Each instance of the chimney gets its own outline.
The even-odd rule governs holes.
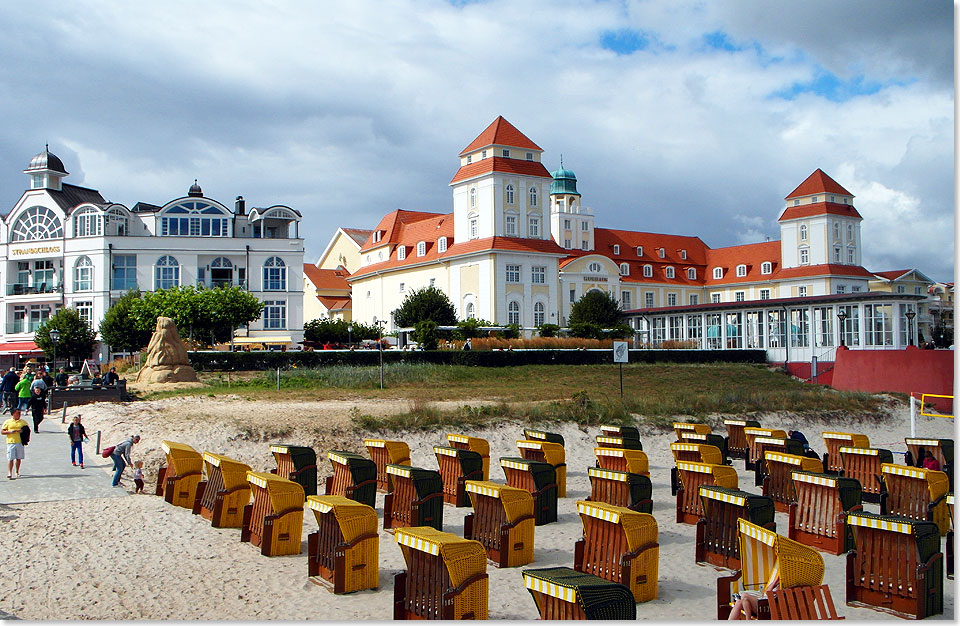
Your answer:
[[[235,206],[235,214],[239,216],[245,215],[245,202],[242,196],[237,196]]]

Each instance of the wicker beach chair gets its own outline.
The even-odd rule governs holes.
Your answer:
[[[469,480],[480,480],[483,475],[483,463],[481,455],[474,451],[448,446],[434,446],[433,450],[437,459],[439,470],[443,480],[443,502],[459,507],[465,507],[470,505],[469,498],[464,488],[465,482]]]
[[[601,425],[600,428],[602,435],[636,440],[640,442],[640,437],[639,430],[634,426]]]
[[[723,421],[727,431],[726,439],[728,455],[732,458],[746,459],[748,451],[747,441],[744,432],[744,428],[749,427],[758,428],[761,426],[759,422],[755,420],[727,419]]]
[[[788,536],[792,539],[822,551],[837,555],[854,548],[852,530],[845,524],[849,513],[862,511],[862,494],[859,482],[854,479],[828,474],[822,474],[794,471],[792,475],[797,500],[789,505],[789,517]]]
[[[565,452],[563,446],[557,443],[531,440],[517,440],[517,445],[521,458],[549,463],[555,469],[558,488],[558,497],[566,497],[566,473]]]
[[[575,543],[574,569],[625,585],[629,588],[636,602],[645,602],[657,598],[659,557],[658,528],[656,520],[651,514],[641,513],[603,503],[578,501],[577,508],[583,527],[583,538]]]
[[[489,480],[489,465],[490,461],[489,444],[487,440],[481,438],[457,434],[448,434],[447,439],[450,447],[469,450],[480,454],[482,460],[483,480]]]
[[[403,465],[387,464],[386,471],[391,478],[392,490],[385,496],[383,526],[385,531],[389,532],[393,529],[404,527],[429,526],[442,531],[443,511],[443,479],[438,471]]]
[[[769,438],[786,438],[787,434],[785,430],[759,427],[744,427],[743,431],[747,449],[744,466],[745,470],[753,470],[758,461],[762,462],[763,456],[758,447],[756,440],[758,437]]]
[[[703,512],[699,489],[701,485],[724,487],[732,489],[738,489],[738,478],[736,470],[731,466],[678,461],[676,464],[680,486],[676,495],[676,519],[677,523],[697,524]]]
[[[203,456],[197,451],[187,444],[163,440],[160,446],[166,456],[166,465],[161,467],[158,473],[157,495],[162,495],[165,501],[174,505],[192,510],[195,503],[197,488],[203,476]]]
[[[900,617],[920,619],[943,613],[943,561],[940,549],[940,535],[935,523],[867,513],[856,513],[848,516],[847,523],[853,527],[856,549],[847,554],[846,571],[846,604],[891,613]]]
[[[715,446],[705,444],[676,442],[670,444],[670,449],[675,462],[682,461],[715,465],[723,465],[723,455],[719,448]],[[671,483],[671,495],[675,496],[679,488],[678,471],[676,467],[672,467],[670,475]]]
[[[708,434],[712,432],[712,428],[706,424],[697,423],[673,422],[673,428],[675,432],[677,441],[681,441],[684,433],[693,432],[701,434]]]
[[[198,484],[193,513],[211,521],[211,525],[216,528],[226,527],[231,528],[238,528],[242,526],[243,508],[250,502],[251,490],[246,474],[251,470],[250,466],[229,457],[204,451],[203,456],[207,479]]]
[[[893,464],[882,464],[881,471],[886,491],[881,496],[880,508],[881,514],[898,516],[915,520],[929,520],[936,524],[942,537],[946,534],[950,527],[949,512],[946,501],[946,496],[949,490],[948,479],[944,472]]]
[[[905,443],[907,447],[914,464],[918,464],[919,454],[919,448],[924,448],[939,462],[940,470],[947,474],[949,481],[950,489],[953,489],[953,474],[954,440],[948,439],[905,438]]]
[[[389,478],[386,468],[388,464],[403,465],[410,465],[410,452],[408,444],[404,442],[380,439],[369,439],[364,439],[364,444],[371,459],[375,463],[377,470],[376,487],[379,492],[385,493],[390,491]]]
[[[332,465],[333,473],[326,480],[325,495],[340,495],[372,507],[375,506],[377,477],[377,471],[375,463],[371,460],[354,453],[336,450],[328,452],[327,456]]]
[[[739,490],[713,486],[699,486],[699,495],[702,502],[703,516],[698,520],[695,549],[695,563],[702,565],[708,564],[720,568],[735,570],[741,568],[738,519],[743,519],[772,532],[776,532],[775,511],[774,504],[771,498]]]
[[[845,477],[860,481],[863,501],[873,503],[879,503],[884,489],[881,468],[884,463],[893,463],[893,456],[891,450],[883,449],[846,447],[839,447],[839,453],[841,460],[842,470]]]
[[[768,437],[756,437],[754,443],[759,459],[764,459],[766,452],[773,452],[801,456],[806,456],[802,442],[790,438]],[[762,486],[768,474],[768,465],[764,462],[759,462],[754,465],[754,486]]]
[[[426,527],[398,529],[394,536],[401,549],[407,569],[396,574],[394,586],[394,619],[486,620],[488,616],[488,576],[486,572],[486,553],[481,543]]]
[[[716,447],[720,450],[722,457],[722,463],[726,465],[732,464],[729,456],[726,437],[713,433],[699,433],[690,431],[686,431],[682,433],[681,443],[691,443],[711,445]]]
[[[626,438],[618,436],[606,435],[597,435],[595,438],[596,445],[601,447],[642,451],[642,442],[638,439]]]
[[[630,590],[624,585],[607,580],[591,574],[582,573],[567,567],[522,570],[524,584],[535,601],[542,620],[636,620],[636,602]]]
[[[763,482],[763,495],[769,496],[773,499],[777,511],[788,513],[790,505],[796,501],[796,493],[792,473],[797,470],[814,473],[823,473],[822,463],[818,459],[792,454],[785,454],[777,452],[765,451],[765,459],[768,473]]]
[[[601,502],[639,512],[652,514],[652,485],[649,475],[625,472],[588,467],[587,472],[591,485],[591,493],[588,500],[594,502]]]
[[[869,439],[866,435],[846,432],[840,432],[826,431],[821,434],[825,445],[825,450],[823,458],[824,471],[828,473],[839,473],[843,472],[843,460],[840,451],[840,447],[857,448],[870,448]]]
[[[488,559],[499,567],[514,567],[527,564],[534,560],[534,546],[535,526],[533,497],[528,491],[486,481],[471,481],[466,482],[465,488],[471,500],[473,512],[464,517],[464,538],[480,542],[484,546]]]
[[[270,472],[299,484],[304,488],[305,495],[317,495],[318,483],[317,461],[316,452],[310,447],[281,444],[272,444],[269,449],[273,453],[276,463],[276,468]]]
[[[602,469],[638,474],[649,475],[649,464],[647,454],[641,450],[635,450],[607,447],[595,447],[594,451],[597,461],[596,466]]]
[[[528,491],[533,496],[535,524],[539,526],[557,521],[557,510],[558,492],[554,467],[548,463],[537,461],[532,461],[516,457],[501,457],[500,464],[505,476],[507,485]]]
[[[564,439],[561,434],[547,432],[539,430],[525,428],[523,431],[523,438],[526,440],[534,440],[545,441],[553,443],[557,443],[562,446],[564,445]]]
[[[251,486],[253,501],[244,507],[242,524],[241,541],[250,543],[261,548],[261,554],[267,556],[300,555],[303,517],[305,498],[303,487],[297,483],[270,473],[250,472],[246,476]]]
[[[379,537],[377,533],[378,521],[375,509],[342,496],[307,496],[306,508],[313,511],[318,525],[318,530],[308,535],[308,576],[311,581],[326,588],[336,594],[350,593],[366,589],[377,589],[379,582]]]

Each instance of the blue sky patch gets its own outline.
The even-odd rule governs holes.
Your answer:
[[[798,81],[783,89],[773,92],[772,97],[788,100],[793,100],[803,94],[813,94],[834,102],[845,102],[859,96],[872,95],[887,87],[907,85],[914,80],[896,80],[880,81],[867,79],[862,73],[844,80],[833,73],[818,67],[813,78],[807,81]]]
[[[610,30],[602,32],[600,40],[601,46],[606,49],[614,52],[619,55],[628,55],[638,50],[645,50],[650,44],[650,37],[641,31],[629,29],[620,29],[618,30]]]
[[[703,35],[703,40],[706,45],[714,49],[728,51],[732,52],[744,50],[744,46],[739,45],[733,42],[727,34],[721,31],[715,31]]]

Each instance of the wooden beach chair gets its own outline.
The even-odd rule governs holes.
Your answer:
[[[723,465],[723,456],[719,448],[715,446],[695,443],[686,443],[679,442],[670,444],[670,449],[675,462],[682,461],[715,465]],[[678,475],[678,471],[676,467],[672,467],[670,475],[671,483],[671,495],[675,496],[679,488]]]
[[[238,528],[242,526],[243,508],[250,502],[251,490],[246,474],[251,471],[251,467],[232,458],[204,451],[202,456],[206,472],[206,480],[198,483],[193,513],[200,514],[203,518],[211,521],[212,527]]]
[[[465,488],[471,500],[473,512],[464,517],[464,538],[481,542],[489,560],[499,567],[514,567],[527,564],[534,560],[534,544],[535,526],[533,497],[528,491],[491,482],[470,480],[466,482]]]
[[[863,501],[873,503],[879,503],[884,487],[881,474],[881,468],[884,463],[893,463],[893,456],[890,450],[885,449],[841,447],[839,453],[841,461],[843,476],[860,481]]]
[[[242,523],[241,542],[249,542],[260,549],[264,556],[300,555],[303,517],[305,498],[303,487],[297,483],[273,474],[249,471],[246,477],[251,487],[253,502],[244,506]]]
[[[480,438],[457,434],[447,434],[448,443],[451,447],[469,450],[480,454],[482,461],[483,481],[489,480],[489,465],[490,461],[489,444],[487,440]]]
[[[274,456],[276,463],[276,468],[270,472],[302,485],[306,495],[317,495],[318,483],[317,458],[314,449],[309,447],[280,444],[272,444],[270,450]]]
[[[919,449],[923,447],[936,458],[940,466],[940,470],[946,473],[948,477],[950,488],[953,489],[953,464],[954,440],[948,439],[905,438],[905,442],[914,464],[918,464],[919,454]],[[912,463],[904,463],[909,465]]]
[[[712,486],[699,486],[699,493],[702,503],[703,516],[697,521],[695,555],[695,562],[701,565],[708,564],[720,568],[735,570],[741,568],[738,519],[743,519],[772,532],[776,532],[775,510],[772,498],[734,489]]]
[[[334,450],[328,452],[327,456],[332,466],[333,471],[332,475],[326,478],[325,495],[340,495],[372,507],[375,506],[377,472],[375,463],[371,460],[354,453]]]
[[[557,443],[531,440],[518,440],[517,445],[521,458],[548,463],[554,467],[556,474],[556,480],[558,488],[558,497],[566,497],[566,473],[565,452],[563,446]]]
[[[692,432],[702,434],[708,434],[712,432],[712,428],[706,424],[696,423],[674,422],[672,426],[675,432],[677,441],[682,441],[684,433]]]
[[[394,619],[473,620],[486,620],[488,616],[488,576],[486,572],[486,553],[481,543],[426,527],[398,529],[394,536],[401,549],[407,569],[397,574],[394,579]]]
[[[604,469],[645,475],[649,476],[649,463],[646,453],[641,450],[632,450],[620,448],[595,447],[594,451],[597,461],[597,467]]]
[[[823,473],[822,463],[818,459],[792,454],[785,454],[777,452],[765,451],[765,459],[768,473],[763,482],[763,494],[773,498],[776,511],[788,513],[790,504],[796,501],[796,493],[792,473],[797,470],[815,473]]]
[[[307,496],[306,508],[313,511],[318,525],[318,531],[308,534],[308,576],[311,581],[326,588],[336,594],[350,593],[366,589],[377,589],[379,582],[379,537],[377,533],[378,521],[375,509],[342,496]]]
[[[955,524],[954,517],[954,493],[948,493],[946,499],[950,515],[950,529],[946,535],[945,546],[946,574],[948,579],[954,579],[954,528]]]
[[[377,469],[376,487],[379,492],[385,493],[390,491],[389,477],[386,470],[388,464],[403,465],[411,465],[409,446],[405,442],[389,440],[364,438],[364,444],[372,461],[374,462]]]
[[[659,553],[657,522],[652,515],[633,511],[603,503],[578,501],[577,508],[583,527],[583,538],[576,542],[574,553],[574,570],[590,574],[624,585],[629,588],[636,602],[645,602],[657,598]]]
[[[387,464],[386,471],[391,478],[392,490],[385,496],[383,526],[385,531],[389,532],[393,529],[404,527],[429,526],[442,531],[443,511],[443,479],[438,471],[403,465]]]
[[[564,445],[564,439],[561,434],[547,432],[539,430],[525,428],[523,431],[523,438],[526,440],[534,440],[545,441],[553,443],[557,443],[562,446]]]
[[[524,584],[536,603],[541,620],[636,620],[636,602],[630,590],[624,585],[566,567],[547,568],[523,570]]]
[[[828,585],[822,585],[816,586],[806,585],[774,590],[766,592],[772,620],[840,620],[846,618],[838,616]]]
[[[197,487],[203,476],[203,456],[188,444],[162,440],[161,447],[166,456],[166,465],[160,467],[158,474],[157,495],[162,495],[165,501],[174,505],[192,510],[196,497]]]
[[[701,485],[724,487],[734,489],[738,489],[738,479],[736,470],[732,467],[718,464],[709,464],[681,461],[676,462],[680,486],[676,495],[676,519],[677,523],[697,524],[703,512],[699,489]]]
[[[745,470],[753,470],[758,461],[762,464],[763,457],[756,442],[757,437],[770,438],[786,438],[788,434],[783,430],[758,427],[743,427],[744,437],[746,441],[747,449],[744,466]]]
[[[537,461],[532,461],[515,457],[501,457],[500,464],[505,476],[507,485],[528,491],[533,496],[535,524],[539,526],[557,521],[557,511],[558,491],[554,467],[548,463]]]
[[[652,514],[652,485],[649,475],[588,467],[587,472],[591,485],[591,493],[588,500],[594,502],[601,502],[639,512]]]
[[[638,428],[633,426],[600,425],[601,435],[640,441],[640,434]]]
[[[805,456],[803,445],[800,441],[788,438],[756,437],[755,444],[758,454],[758,459],[764,459],[767,451],[800,456]],[[767,464],[764,462],[754,464],[754,486],[762,486],[768,474]]]
[[[886,491],[881,496],[880,508],[881,514],[898,516],[915,520],[929,520],[936,524],[942,537],[946,534],[950,526],[949,512],[946,502],[946,495],[949,490],[947,475],[943,472],[894,464],[882,464],[881,471]]]
[[[470,505],[469,497],[464,489],[465,481],[470,480],[480,480],[483,475],[483,466],[481,454],[473,451],[447,446],[434,446],[433,448],[443,481],[443,499],[445,503],[451,504],[456,507],[465,507]]]
[[[857,480],[830,474],[821,474],[793,471],[792,476],[797,500],[789,505],[789,517],[788,536],[801,543],[831,554],[838,555],[854,548],[852,532],[845,522],[849,513],[862,511],[861,487]]]
[[[732,458],[747,459],[748,449],[747,441],[744,432],[744,428],[749,427],[758,428],[762,425],[757,420],[725,419],[723,422],[727,431],[726,442],[727,440],[727,453]]]
[[[850,514],[847,521],[854,529],[856,549],[847,554],[846,569],[846,605],[875,609],[906,618],[920,619],[943,613],[943,561],[939,545],[941,539],[935,523],[867,513]]]
[[[698,433],[690,431],[686,431],[682,433],[681,443],[691,443],[711,445],[716,447],[720,450],[722,458],[722,463],[726,465],[730,465],[731,461],[729,457],[726,438],[720,435],[713,433]]]
[[[595,438],[596,445],[601,447],[621,449],[638,450],[642,450],[642,442],[638,439],[634,439],[608,435],[597,435]]]
[[[825,472],[830,473],[843,473],[843,460],[840,451],[840,447],[857,448],[870,448],[869,439],[866,435],[846,432],[840,432],[826,431],[821,434],[825,445],[825,451],[823,457],[823,463]]]

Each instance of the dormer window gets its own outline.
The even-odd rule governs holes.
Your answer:
[[[811,199],[811,203],[817,203],[818,201],[818,196],[813,196]]]
[[[446,252],[447,248],[447,237],[440,237],[438,240],[438,252],[441,253]]]
[[[421,257],[425,256],[426,252],[426,242],[422,241],[417,243],[417,257]]]
[[[641,246],[637,246],[636,251],[637,258],[638,257],[642,257],[643,255],[643,247]]]
[[[531,152],[527,152],[526,155],[526,160],[531,161],[533,160],[533,153]]]
[[[713,278],[716,279],[722,279],[723,277],[723,269],[719,267],[717,267],[713,269]]]
[[[794,199],[794,206],[799,206],[800,204],[800,199]]]
[[[510,156],[510,151],[507,149],[503,149],[502,152],[502,156],[505,158],[509,158]]]
[[[681,249],[680,252],[680,257],[682,260],[686,260],[687,258],[687,252],[685,249]]]
[[[373,232],[373,240],[372,238],[373,243],[377,243],[380,242],[382,237],[383,231],[377,230]]]
[[[697,273],[695,268],[688,268],[687,273],[688,279],[691,280],[696,280],[697,276]]]
[[[406,255],[406,251],[405,246],[398,246],[397,249],[397,256],[398,260],[405,260]]]
[[[772,273],[772,263],[770,262],[763,262],[761,265],[761,274],[767,275]]]
[[[661,247],[661,248],[658,249],[658,254],[659,258],[665,258],[665,249]]]
[[[472,162],[472,155],[467,155],[466,159],[466,163],[469,164],[473,163]]]
[[[620,253],[620,246],[615,244],[614,246],[613,244],[613,254],[615,255],[619,255]]]
[[[629,265],[626,263],[621,263],[620,266],[620,274],[624,276],[628,276],[629,274]]]
[[[486,159],[487,157],[487,152],[486,150],[482,150],[481,155],[481,159]]]
[[[747,269],[746,265],[742,264],[736,266],[736,276],[739,277],[746,277],[747,273]]]
[[[653,270],[652,265],[646,264],[643,267],[643,276],[646,278],[651,278],[653,275]]]
[[[665,277],[669,279],[674,279],[675,277],[675,271],[674,267],[670,266],[669,266],[665,268]]]

